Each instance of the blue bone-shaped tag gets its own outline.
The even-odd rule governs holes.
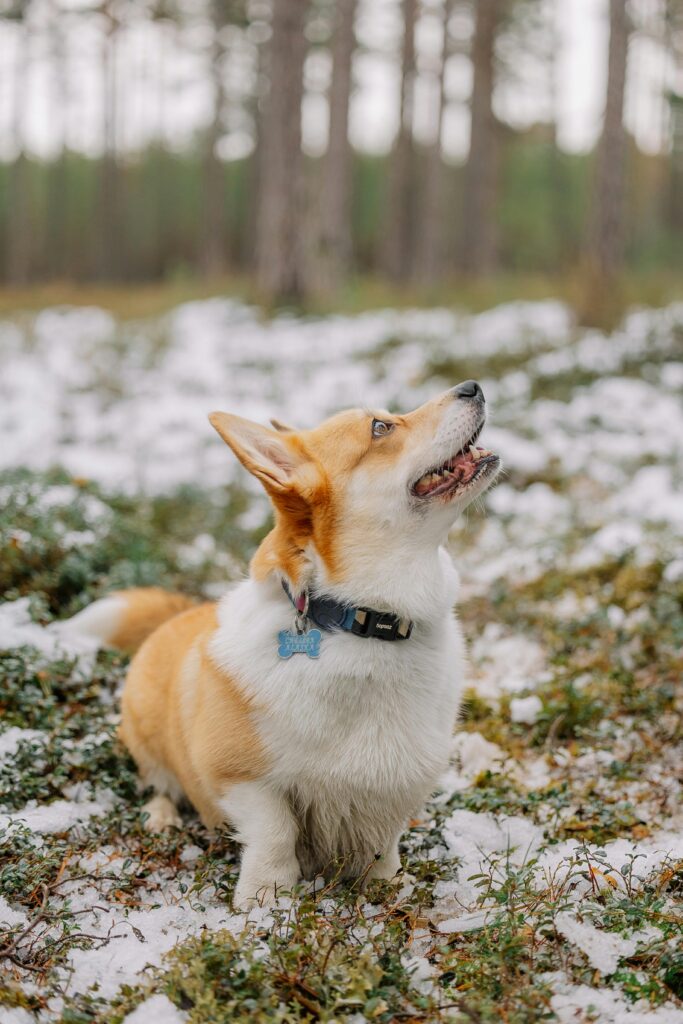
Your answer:
[[[286,659],[297,653],[304,653],[310,658],[318,658],[320,654],[321,632],[317,629],[311,629],[307,632],[298,634],[289,630],[283,630],[278,633],[279,644],[278,653],[279,657]]]

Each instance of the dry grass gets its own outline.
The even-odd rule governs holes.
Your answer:
[[[430,286],[396,285],[376,277],[355,278],[338,295],[313,297],[303,305],[304,312],[315,314],[334,312],[351,313],[388,307],[399,308],[440,306],[461,308],[476,313],[499,303],[518,300],[534,301],[552,298],[563,299],[574,308],[582,322],[608,327],[633,305],[658,307],[673,301],[683,300],[683,280],[679,274],[625,274],[613,282],[608,297],[595,287],[593,278],[581,272],[569,272],[565,275],[517,274],[498,275],[478,280],[458,277]],[[98,306],[123,319],[137,319],[158,315],[183,302],[219,296],[228,296],[262,304],[263,297],[250,279],[243,275],[234,274],[213,280],[182,278],[143,284],[87,283],[56,281],[18,288],[0,287],[0,316],[57,305]]]

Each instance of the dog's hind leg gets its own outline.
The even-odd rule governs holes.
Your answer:
[[[131,754],[138,768],[141,789],[153,788],[155,794],[143,805],[144,826],[147,831],[160,832],[172,827],[180,827],[183,823],[176,807],[183,797],[183,790],[174,774],[161,765],[148,745],[141,736],[132,716],[126,716],[119,728],[119,736]]]
[[[156,794],[143,806],[142,811],[144,818],[144,828],[150,832],[161,832],[173,827],[180,828],[182,824],[182,820],[174,803],[168,796],[161,794]]]

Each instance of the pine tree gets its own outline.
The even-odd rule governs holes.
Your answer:
[[[624,227],[624,199],[626,144],[626,134],[623,116],[630,24],[625,0],[610,0],[609,12],[610,26],[606,99],[602,133],[598,147],[590,230],[589,250],[591,270],[596,271],[601,278],[611,278],[620,267],[623,259]]]
[[[471,56],[473,68],[473,83],[471,99],[471,125],[469,153],[465,169],[462,217],[462,244],[461,261],[463,270],[474,275],[482,275],[492,272],[496,266],[498,254],[496,215],[498,188],[498,130],[493,108],[493,95],[495,72],[495,41],[504,10],[504,0],[477,0],[475,7],[475,24]]]
[[[274,301],[299,301],[308,290],[305,272],[302,239],[303,176],[304,168],[301,147],[301,110],[303,90],[303,68],[306,51],[305,24],[308,0],[274,0],[268,71],[270,86],[261,121],[262,135],[260,142],[260,193],[257,224],[256,255],[257,284],[265,296]]]
[[[385,272],[392,278],[399,281],[407,279],[411,274],[413,242],[412,237],[414,170],[413,123],[413,101],[415,70],[415,28],[417,16],[417,0],[402,0],[403,20],[403,36],[401,60],[401,79],[398,134],[390,158],[388,196],[382,252],[382,262]]]
[[[337,290],[347,276],[351,260],[351,212],[350,208],[353,154],[348,134],[349,110],[352,82],[352,60],[355,47],[354,25],[358,0],[338,0],[334,6],[335,21],[332,38],[332,77],[329,95],[329,122],[328,147],[323,163],[323,179],[320,191],[320,205],[318,237],[314,246],[315,257],[311,272],[315,279],[315,286],[318,291],[332,293]]]
[[[429,283],[439,279],[443,272],[444,219],[443,214],[443,166],[441,140],[445,103],[445,76],[449,53],[449,21],[453,6],[453,0],[442,0],[441,13],[443,37],[436,78],[436,91],[434,109],[434,138],[426,154],[424,174],[421,184],[421,215],[418,220],[417,256],[415,266],[415,275],[422,282]]]

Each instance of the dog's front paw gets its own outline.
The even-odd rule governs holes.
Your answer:
[[[262,886],[254,893],[249,889],[244,889],[239,886],[236,888],[233,899],[233,906],[234,910],[246,913],[256,907],[264,907],[267,909],[271,909],[275,907],[277,903],[276,887],[272,886]]]
[[[250,874],[241,873],[234,894],[233,901],[234,909],[246,912],[255,907],[274,908],[277,904],[278,900],[285,892],[289,892],[299,880],[300,872],[298,863],[294,863],[280,870],[268,879]]]
[[[390,882],[393,884],[398,884],[404,880],[400,858],[397,850],[392,849],[381,855],[372,863],[366,876],[366,882],[381,880]]]

